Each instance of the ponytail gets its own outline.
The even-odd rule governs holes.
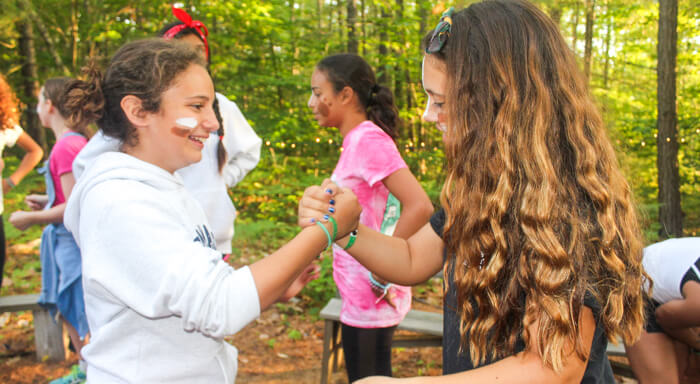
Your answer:
[[[219,124],[219,128],[217,132],[218,139],[217,146],[217,160],[218,170],[220,174],[226,161],[227,153],[225,148],[223,145],[224,130],[223,121],[220,111],[220,107],[219,105],[218,98],[215,98],[213,105],[214,112],[217,120]]]
[[[73,130],[89,137],[88,125],[98,121],[103,115],[105,102],[102,87],[103,78],[101,73],[94,63],[92,63],[86,67],[82,71],[86,78],[85,80],[73,79],[67,81],[63,95],[62,100],[56,100],[59,107],[59,111],[66,120],[67,126]]]
[[[372,121],[377,125],[395,141],[398,139],[398,129],[401,123],[397,107],[394,103],[394,99],[393,94],[389,88],[381,85],[373,85],[367,105],[367,113],[368,119]]]

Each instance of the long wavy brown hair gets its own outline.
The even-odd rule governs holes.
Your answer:
[[[19,123],[19,103],[15,95],[5,77],[0,74],[0,130],[8,129]]]
[[[468,348],[474,365],[483,364],[487,358],[500,358],[514,354],[516,341],[521,336],[542,358],[545,365],[559,371],[572,346],[581,359],[588,357],[579,336],[579,321],[585,294],[594,296],[601,308],[597,323],[603,326],[610,341],[620,336],[630,344],[639,337],[644,322],[642,288],[643,270],[641,264],[643,244],[631,192],[619,168],[614,151],[574,56],[554,24],[544,13],[525,1],[494,0],[477,3],[453,15],[451,33],[444,48],[434,55],[445,64],[447,79],[446,101],[448,133],[446,137],[447,179],[440,198],[447,215],[444,237],[449,255],[444,272],[454,271],[463,348]],[[537,328],[536,345],[527,327]]]

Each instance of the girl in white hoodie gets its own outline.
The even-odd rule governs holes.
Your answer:
[[[204,142],[219,126],[213,108],[215,93],[204,58],[189,46],[159,39],[130,42],[115,54],[103,76],[94,70],[90,79],[71,90],[74,119],[96,122],[105,135],[120,140],[123,144],[120,152],[108,152],[97,157],[75,186],[65,213],[65,224],[73,234],[82,251],[86,310],[92,337],[82,354],[88,363],[87,382],[104,383],[144,383],[157,382],[180,383],[234,383],[237,366],[237,350],[223,340],[224,336],[233,334],[257,317],[262,309],[274,302],[314,258],[337,237],[349,233],[356,223],[339,227],[327,221],[303,230],[280,250],[252,265],[235,270],[222,260],[203,210],[185,189],[182,180],[174,171],[200,160]],[[340,193],[335,200],[335,209],[360,213],[356,198]]]

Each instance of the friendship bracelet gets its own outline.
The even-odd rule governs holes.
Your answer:
[[[332,222],[333,230],[332,242],[335,242],[335,240],[337,236],[337,223],[333,216],[328,215],[328,221]]]
[[[343,250],[348,250],[355,242],[358,234],[358,230],[356,229],[352,231],[351,231],[349,235],[350,236],[347,244],[344,248],[343,246]]]
[[[327,250],[330,247],[332,243],[331,236],[328,230],[320,221],[316,221],[316,224],[322,228],[327,237],[327,239],[328,243],[326,248],[323,250]]]
[[[375,279],[372,273],[373,272],[368,272],[369,278],[369,280],[371,284],[385,292],[390,288],[392,284],[391,283],[387,283],[386,285],[379,282]]]
[[[16,185],[9,176],[5,180],[8,185],[11,189],[15,187]]]

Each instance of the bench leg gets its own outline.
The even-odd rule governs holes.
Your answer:
[[[33,315],[35,338],[36,353],[39,361],[63,361],[65,358],[65,352],[62,328],[62,321],[54,322],[48,311],[43,309],[33,310]]]
[[[325,320],[324,325],[324,335],[323,346],[322,365],[321,380],[321,384],[327,384],[329,379],[330,374],[329,369],[329,364],[330,356],[333,346],[333,320]]]
[[[333,358],[332,367],[332,372],[335,372],[339,370],[344,357],[343,354],[342,343],[342,339],[340,329],[341,325],[340,322],[333,322],[332,345],[332,360]]]

